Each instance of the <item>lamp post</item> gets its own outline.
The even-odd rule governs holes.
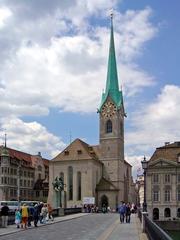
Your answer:
[[[147,208],[146,195],[146,172],[148,165],[148,161],[147,163],[145,155],[142,162],[141,160],[142,167],[144,171],[144,195],[143,208],[143,212],[147,212]]]

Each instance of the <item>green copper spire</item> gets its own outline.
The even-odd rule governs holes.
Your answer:
[[[110,41],[109,56],[108,63],[108,67],[106,85],[106,89],[105,93],[102,94],[102,98],[99,110],[101,110],[102,106],[106,100],[108,96],[112,99],[118,108],[119,108],[123,100],[122,96],[122,92],[120,91],[119,90],[118,78],[116,60],[115,49],[114,42],[113,23],[113,14],[111,14],[111,26]]]

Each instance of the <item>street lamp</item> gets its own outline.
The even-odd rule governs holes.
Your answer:
[[[146,172],[148,165],[148,161],[147,163],[145,155],[142,162],[141,160],[142,167],[144,171],[144,197],[143,208],[143,212],[147,212],[147,208],[146,195]]]

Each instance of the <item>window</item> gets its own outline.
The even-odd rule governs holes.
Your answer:
[[[77,150],[78,155],[79,154],[82,154],[82,150]]]
[[[180,208],[178,208],[177,211],[177,217],[180,218]]]
[[[155,202],[159,201],[159,190],[154,190],[153,193],[153,201]]]
[[[170,190],[168,189],[166,189],[164,193],[165,194],[164,197],[165,202],[170,202]]]
[[[180,186],[178,186],[177,191],[177,201],[180,201]]]
[[[38,167],[38,171],[42,171],[42,166],[39,165]]]
[[[158,183],[159,181],[159,175],[157,174],[153,174],[153,181],[154,183]]]
[[[106,124],[106,133],[111,133],[112,131],[112,124],[111,120],[108,120]]]
[[[180,184],[180,173],[179,172],[177,176],[177,180]]]
[[[165,182],[166,183],[170,183],[170,174],[165,174],[164,178]]]
[[[123,135],[123,124],[124,123],[120,122],[120,131],[122,137]]]
[[[69,155],[69,151],[65,150],[64,155]]]
[[[40,195],[39,191],[36,191],[36,197],[39,197]]]
[[[78,190],[77,196],[77,200],[81,200],[81,172],[78,172],[77,175],[77,192]]]
[[[73,170],[72,166],[69,166],[68,169],[68,188],[69,200],[73,200]]]
[[[171,212],[170,208],[165,208],[164,213],[164,217],[171,217]]]

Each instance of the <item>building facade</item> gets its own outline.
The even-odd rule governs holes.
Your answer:
[[[55,208],[58,206],[58,193],[54,191],[52,183],[57,176],[63,178],[65,185],[65,191],[63,191],[64,196],[63,204],[68,207],[83,205],[83,197],[91,197],[95,199],[95,204],[100,207],[105,205],[115,209],[121,201],[132,202],[135,198],[135,185],[133,182],[131,172],[131,165],[124,160],[124,122],[125,112],[123,102],[123,95],[119,88],[115,51],[112,17],[111,19],[110,45],[109,52],[108,67],[106,85],[106,89],[102,96],[101,102],[98,109],[99,119],[99,145],[91,146],[79,139],[77,139],[73,142],[63,151],[50,161],[49,169],[50,173],[49,196],[49,200]]]
[[[49,185],[48,187],[49,171],[49,160],[42,158],[41,154],[36,155],[32,155],[14,149],[8,148],[5,146],[1,146],[0,149],[0,200],[7,200],[5,201],[14,200],[30,200],[47,201],[48,191]]]
[[[148,211],[149,216],[154,220],[167,220],[171,219],[171,220],[175,219],[180,218],[180,142],[176,142],[172,143],[167,143],[163,146],[156,149],[154,153],[148,162],[148,167],[146,175],[146,191]]]

